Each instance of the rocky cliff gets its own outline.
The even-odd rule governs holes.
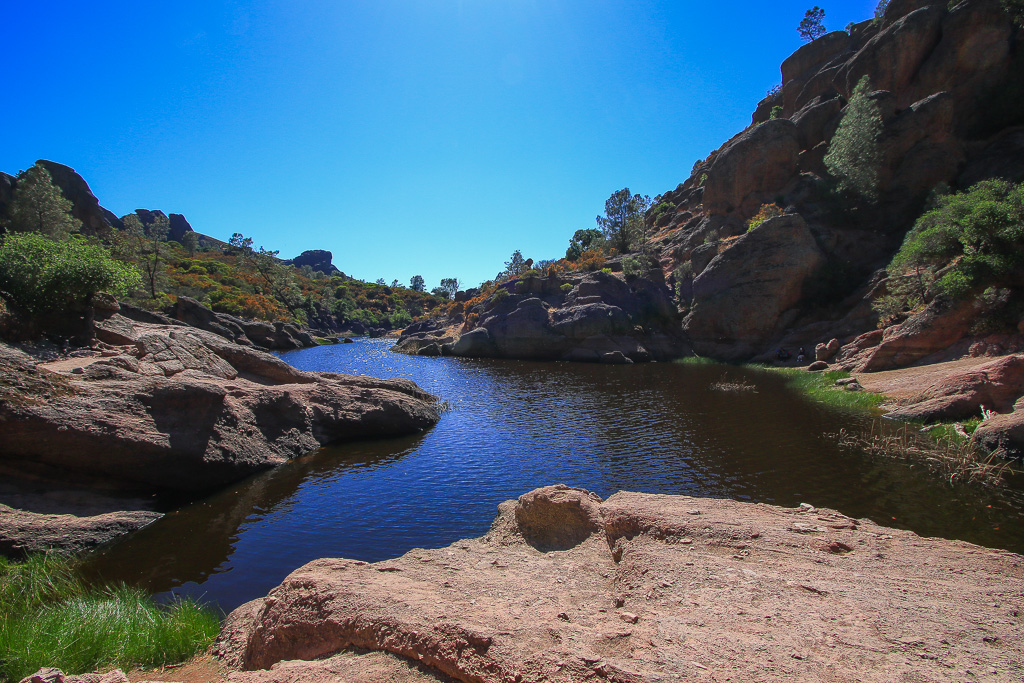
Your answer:
[[[498,516],[487,536],[435,550],[416,549],[397,559],[373,564],[341,559],[320,559],[298,569],[266,597],[239,607],[226,621],[217,650],[229,665],[245,670],[230,674],[232,682],[336,680],[339,672],[353,681],[384,665],[409,680],[453,680],[472,682],[609,680],[625,683],[682,679],[757,681],[904,681],[1019,680],[1024,674],[1020,611],[1024,606],[1024,557],[954,541],[927,538],[806,505],[792,509],[730,501],[621,492],[604,501],[586,491],[553,485],[500,504]],[[333,655],[345,649],[364,654]]]
[[[782,86],[758,105],[750,126],[695,166],[688,180],[657,198],[661,209],[648,215],[659,231],[655,238],[664,272],[685,294],[683,328],[699,353],[730,360],[765,358],[778,345],[809,347],[835,336],[845,343],[874,328],[877,321],[867,302],[883,281],[885,268],[934,188],[944,185],[961,190],[986,177],[1024,180],[1024,59],[1022,34],[996,0],[965,0],[957,4],[919,0],[891,0],[883,17],[826,35],[802,47],[782,64]],[[867,75],[884,125],[880,138],[879,201],[842,204],[829,189],[824,159],[857,83]],[[918,355],[899,362],[915,362],[965,336],[949,330],[937,339],[916,344]],[[775,204],[787,214],[748,233],[748,222],[764,204]],[[886,367],[876,358],[873,369]]]

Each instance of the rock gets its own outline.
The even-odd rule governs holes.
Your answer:
[[[182,214],[172,213],[168,215],[169,223],[169,231],[167,240],[182,243],[184,236],[187,232],[194,232],[193,228]]]
[[[95,549],[131,532],[135,531],[162,517],[161,513],[146,510],[114,511],[87,516],[67,514],[40,514],[13,508],[0,503],[0,555],[20,558],[27,555],[55,550],[75,554]]]
[[[838,339],[834,338],[825,343],[817,344],[815,348],[815,359],[819,361],[826,361],[830,360],[838,353],[840,346]]]
[[[132,323],[138,365],[128,358],[100,360],[85,367],[81,376],[35,368],[29,356],[0,344],[0,372],[18,381],[0,387],[0,440],[4,467],[50,479],[80,478],[87,481],[105,481],[148,490],[206,491],[282,463],[333,441],[377,435],[407,434],[429,427],[440,417],[434,399],[407,380],[384,380],[327,373],[302,373],[272,355],[237,345],[200,330]]]
[[[225,314],[212,311],[189,297],[179,296],[171,312],[175,319],[189,325],[218,335],[239,344],[249,346],[254,345],[264,349],[275,350],[290,350],[315,346],[316,342],[312,335],[288,323],[278,322],[249,321]]]
[[[824,371],[829,369],[828,363],[824,361],[816,360],[807,366],[806,370],[812,372],[817,372]]]
[[[601,499],[591,492],[558,484],[533,490],[519,497],[515,510],[515,519],[520,534],[527,543],[543,552],[569,549],[578,545],[603,528],[600,512]]]
[[[728,359],[747,359],[765,345],[776,331],[783,313],[794,306],[800,299],[804,282],[821,268],[825,260],[806,224],[799,215],[785,215],[768,220],[756,229],[743,235],[715,258],[693,282],[693,300],[690,312],[684,322],[684,328],[699,354]]]
[[[603,503],[585,491],[561,487],[538,490],[502,504],[488,535],[440,549],[415,549],[402,557],[375,565],[346,559],[318,559],[296,570],[265,598],[248,603],[228,615],[216,648],[238,681],[319,680],[326,658],[346,649],[417,661],[425,673],[465,681],[642,681],[690,679],[712,669],[716,680],[794,681],[813,677],[817,662],[827,661],[831,678],[880,683],[897,671],[907,680],[958,681],[973,677],[966,670],[1002,671],[1015,678],[1023,626],[1005,616],[1013,600],[995,598],[1024,581],[1021,556],[956,541],[926,538],[812,506],[792,509],[722,500],[619,492]],[[539,534],[561,535],[566,527],[577,530],[570,538],[559,538],[560,550],[539,551],[531,542]],[[820,623],[829,623],[842,637],[821,640]],[[353,672],[350,680],[376,680]],[[700,516],[689,514],[699,504]]]
[[[848,99],[863,76],[869,75],[873,89],[890,91],[897,95],[897,105],[904,108],[916,100],[909,86],[916,73],[938,43],[941,36],[942,21],[946,13],[945,4],[935,3],[921,8],[902,16],[873,37],[843,68],[836,78],[842,95]]]
[[[703,196],[704,209],[710,214],[727,214],[738,211],[746,217],[753,216],[762,203],[775,201],[775,196],[790,180],[797,171],[800,150],[799,132],[795,124],[787,119],[774,119],[750,128],[719,153],[709,170]]]
[[[911,421],[945,421],[960,420],[981,415],[981,406],[1000,413],[1009,412],[1017,399],[1024,395],[1024,355],[1011,355],[949,375],[931,384],[909,399],[900,407],[890,413],[890,417]]]
[[[42,668],[34,674],[23,679],[20,683],[129,683],[127,676],[119,668],[103,674],[95,673],[90,673],[78,675],[66,675],[58,668]]]
[[[331,251],[317,249],[304,251],[293,259],[283,261],[284,265],[289,265],[299,268],[306,266],[310,266],[312,270],[320,272],[328,276],[333,276],[341,274],[341,271],[333,265],[332,260],[333,256]]]
[[[845,365],[858,372],[868,372],[905,367],[925,357],[947,348],[966,335],[976,316],[973,305],[969,300],[948,305],[935,301],[922,312],[897,325],[884,330],[877,345],[868,348],[855,357],[844,351]]]
[[[1015,403],[1012,412],[995,415],[984,421],[978,426],[972,436],[972,441],[992,452],[998,452],[1007,457],[1021,460],[1024,456],[1024,400],[1018,399]]]
[[[487,329],[480,327],[472,330],[460,336],[453,346],[452,351],[453,355],[473,357],[489,357],[497,354],[497,349]]]

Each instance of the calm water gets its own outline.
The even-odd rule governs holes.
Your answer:
[[[838,448],[832,436],[841,427],[867,430],[871,419],[824,409],[787,390],[777,375],[733,367],[656,364],[625,366],[413,357],[390,353],[390,340],[360,340],[353,344],[320,347],[283,354],[284,360],[302,369],[409,378],[455,405],[434,429],[412,437],[366,441],[328,448],[178,510],[98,556],[90,569],[107,580],[124,580],[152,591],[200,595],[227,610],[266,593],[297,566],[318,557],[333,556],[375,561],[395,557],[415,547],[437,547],[486,532],[498,503],[540,486],[558,482],[589,489],[604,497],[621,490],[729,498],[791,506],[805,502],[932,536],[959,538],[990,546],[1024,551],[1023,505],[966,488],[953,489],[920,469]],[[724,376],[757,384],[757,393],[725,393],[709,388]]]

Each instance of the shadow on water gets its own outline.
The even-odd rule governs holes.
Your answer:
[[[660,364],[621,366],[411,357],[391,353],[386,340],[361,340],[354,344],[314,348],[281,355],[286,361],[302,369],[409,378],[456,406],[435,428],[415,437],[340,444],[254,478],[179,510],[98,556],[92,564],[93,573],[143,586],[150,590],[204,595],[227,609],[265,593],[294,568],[317,557],[340,556],[372,561],[398,556],[414,547],[438,547],[486,532],[499,502],[555,481],[587,488],[605,497],[619,490],[729,498],[791,506],[804,502],[929,535],[950,537],[1020,551],[1024,546],[1020,503],[970,487],[952,488],[922,468],[841,448],[831,436],[841,428],[868,430],[871,418],[819,407],[791,391],[778,375],[728,366]],[[710,386],[724,377],[756,384],[757,392],[716,392]]]

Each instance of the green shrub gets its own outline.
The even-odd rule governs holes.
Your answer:
[[[33,556],[21,564],[0,559],[0,680],[17,681],[43,667],[58,667],[70,675],[117,667],[125,669],[154,666],[184,661],[206,648],[219,631],[219,620],[214,612],[189,600],[180,600],[165,606],[158,605],[139,590],[125,587],[90,589],[77,577],[72,561],[65,557],[51,554]]]
[[[117,296],[125,296],[141,285],[141,277],[134,267],[112,258],[103,246],[88,243],[84,238],[75,236],[63,241],[54,240],[37,233],[8,234],[0,242],[0,297],[16,311],[29,318],[56,311],[81,309],[98,291],[107,291]]]
[[[776,204],[762,204],[757,214],[747,222],[747,232],[752,231],[771,218],[777,217],[783,215],[782,209]]]
[[[607,274],[612,274],[613,270],[612,272],[611,268],[601,268],[600,272]]]
[[[915,294],[926,301],[937,294],[959,299],[974,290],[1018,278],[1024,265],[1020,247],[1024,239],[1024,183],[1015,185],[1003,180],[986,180],[975,185],[965,192],[940,197],[936,208],[924,214],[908,234],[888,268],[890,278],[904,277],[916,286]]]
[[[574,287],[575,286],[571,283],[566,282],[561,285],[560,284],[560,289],[563,293],[567,293],[571,291]]]

